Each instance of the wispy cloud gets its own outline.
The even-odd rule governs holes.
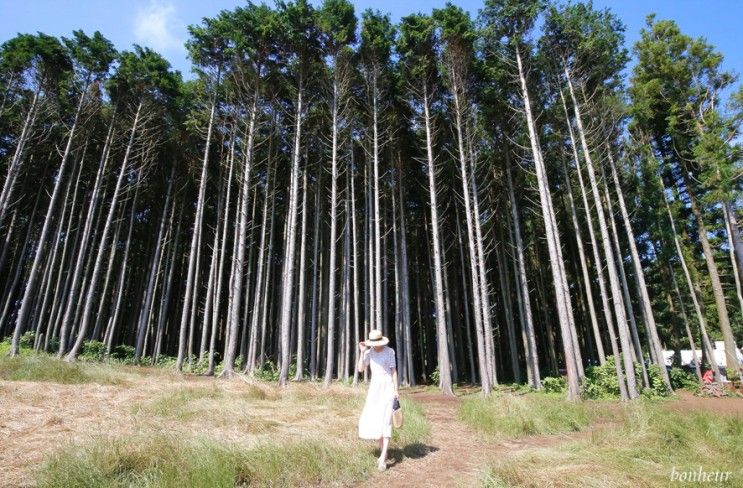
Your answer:
[[[134,35],[137,42],[141,44],[163,52],[168,51],[183,50],[183,40],[178,37],[174,32],[178,27],[175,5],[172,2],[164,0],[151,0],[148,5],[139,8],[136,13],[134,23]]]

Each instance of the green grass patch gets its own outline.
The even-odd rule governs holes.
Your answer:
[[[526,394],[516,394],[496,392],[487,399],[478,394],[465,397],[461,402],[458,413],[458,418],[484,437],[493,439],[555,434],[582,430],[589,426],[596,418],[597,412],[596,405],[601,405],[601,402],[569,402],[560,394],[535,392]]]
[[[638,400],[622,407],[623,423],[618,426],[599,427],[587,438],[549,448],[528,450],[496,460],[488,467],[483,476],[483,486],[504,487],[508,486],[539,487],[647,487],[678,486],[679,480],[672,480],[672,473],[698,472],[700,468],[706,473],[720,472],[720,479],[713,486],[743,486],[743,474],[739,461],[743,458],[743,418],[707,412],[671,413],[662,407],[662,402]],[[729,473],[727,481],[722,480],[722,473]]]
[[[318,486],[348,484],[362,479],[370,473],[374,466],[374,459],[367,450],[357,445],[342,446],[333,443],[310,440],[281,445],[273,442],[246,449],[236,444],[219,443],[209,440],[185,440],[163,435],[156,435],[152,437],[103,440],[87,445],[60,449],[47,460],[35,477],[41,488],[63,487],[67,488],[84,487],[224,487],[247,486],[267,487],[282,486]]]
[[[12,357],[5,355],[0,356],[0,379],[14,381],[29,381],[50,382],[66,384],[92,383],[109,384],[124,384],[124,379],[111,368],[100,365],[82,365],[78,363],[69,363],[44,354],[33,354],[23,355]]]
[[[423,444],[430,436],[430,426],[426,418],[423,408],[417,403],[402,396],[400,400],[404,418],[403,425],[401,429],[393,429],[392,441],[403,448],[418,444]]]

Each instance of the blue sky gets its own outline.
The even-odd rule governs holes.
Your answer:
[[[48,34],[69,36],[73,29],[82,29],[88,33],[99,30],[115,44],[118,49],[125,49],[136,43],[152,47],[164,55],[178,69],[189,77],[190,66],[183,44],[187,36],[186,25],[200,22],[204,16],[212,16],[223,9],[229,9],[245,3],[237,0],[0,0],[0,43],[20,32],[43,32]],[[647,13],[656,12],[659,18],[671,18],[678,22],[683,32],[693,36],[704,36],[725,55],[725,67],[739,74],[743,72],[743,37],[741,23],[743,16],[743,0],[593,0],[596,6],[612,8],[627,26],[626,36],[629,47],[637,39]],[[416,11],[429,12],[433,8],[443,6],[446,0],[355,0],[357,14],[369,7],[391,13],[394,19]],[[475,15],[482,4],[482,0],[461,0],[453,1]],[[322,0],[313,0],[318,5]]]

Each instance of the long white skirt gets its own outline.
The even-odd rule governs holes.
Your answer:
[[[370,382],[364,407],[360,416],[358,429],[360,438],[365,439],[376,440],[385,437],[391,437],[392,429],[392,409],[394,398],[394,388],[391,375],[383,375],[379,378],[373,377]]]

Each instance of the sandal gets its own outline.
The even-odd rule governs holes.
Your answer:
[[[381,471],[385,471],[386,467],[386,461],[380,459],[378,462],[378,470]]]

